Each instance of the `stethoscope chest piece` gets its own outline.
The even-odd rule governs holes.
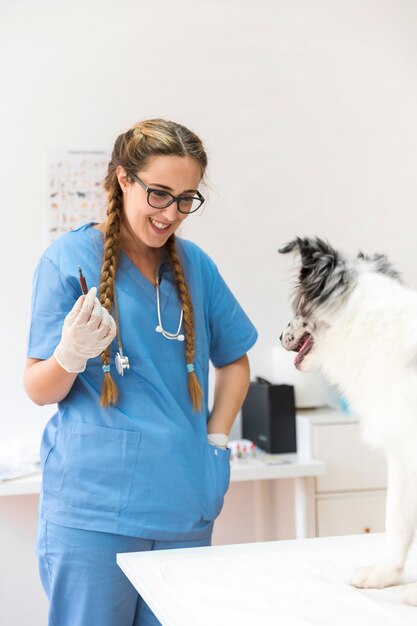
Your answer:
[[[124,370],[130,368],[129,361],[128,357],[123,355],[121,352],[117,352],[115,358],[115,366],[117,371],[120,376],[124,376]]]

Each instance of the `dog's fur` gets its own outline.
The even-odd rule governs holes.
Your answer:
[[[338,385],[353,411],[360,419],[366,441],[386,453],[388,464],[388,480],[386,518],[386,536],[384,550],[375,565],[355,571],[350,583],[358,587],[380,588],[400,583],[406,555],[413,539],[417,523],[417,293],[402,284],[400,276],[384,255],[367,256],[361,253],[355,258],[350,258],[333,249],[328,243],[318,238],[297,238],[279,250],[284,253],[299,252],[301,261],[301,267],[294,294],[293,307],[295,316],[281,336],[282,345],[288,350],[296,350],[296,366],[303,371],[320,369],[331,383]],[[413,583],[407,590],[405,601],[417,606],[417,583]]]

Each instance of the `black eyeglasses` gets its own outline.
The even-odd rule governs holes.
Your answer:
[[[150,206],[157,209],[165,209],[173,203],[176,202],[178,211],[184,214],[189,214],[198,210],[206,200],[197,190],[195,196],[189,196],[185,195],[177,197],[166,191],[149,187],[135,174],[131,173],[130,175],[147,193],[147,201]]]

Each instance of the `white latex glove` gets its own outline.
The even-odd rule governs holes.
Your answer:
[[[62,331],[61,339],[53,354],[56,360],[62,368],[69,372],[83,372],[86,367],[87,359],[98,356],[109,345],[116,335],[116,325],[114,319],[100,303],[96,296],[97,288],[93,287],[84,295],[77,300],[73,308],[65,318]]]
[[[207,435],[208,441],[209,444],[214,446],[219,447],[226,449],[228,444],[229,438],[226,434],[218,433],[214,433],[216,434],[209,434]]]

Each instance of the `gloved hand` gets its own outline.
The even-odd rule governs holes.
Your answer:
[[[227,449],[227,446],[229,439],[228,435],[220,433],[216,433],[214,434],[209,434],[207,435],[208,441],[209,444],[214,446],[219,447],[226,449]]]
[[[69,372],[83,372],[86,367],[87,359],[98,356],[109,345],[116,335],[116,325],[114,319],[100,303],[96,296],[97,289],[94,287],[89,290],[87,294],[80,297],[64,320],[61,339],[53,354],[56,360],[62,368]]]

